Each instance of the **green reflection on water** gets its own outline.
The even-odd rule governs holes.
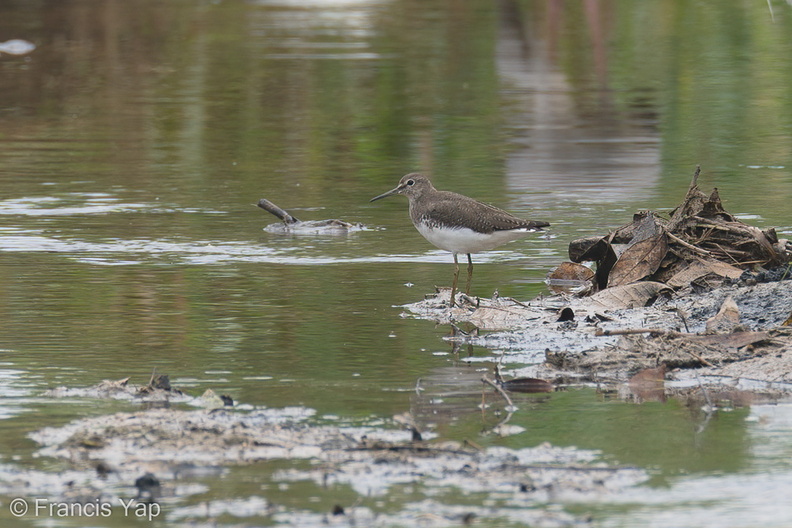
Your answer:
[[[745,467],[750,445],[746,435],[744,420],[749,411],[745,408],[726,413],[720,413],[709,419],[700,410],[688,407],[678,400],[672,399],[664,403],[655,402],[633,404],[614,399],[604,399],[589,390],[572,390],[553,394],[551,398],[529,407],[526,413],[514,422],[528,429],[525,434],[506,443],[514,447],[526,441],[548,441],[555,445],[576,445],[583,448],[603,450],[609,457],[623,464],[657,469],[664,477],[689,472],[738,471]]]

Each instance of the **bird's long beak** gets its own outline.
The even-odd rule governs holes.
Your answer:
[[[403,185],[400,185],[395,188],[371,199],[370,202],[371,202],[390,196],[394,194],[398,194],[404,187]]]

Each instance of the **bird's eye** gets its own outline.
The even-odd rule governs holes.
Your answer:
[[[413,186],[415,183],[415,181],[411,179],[409,180],[407,180],[406,184],[409,186]]]

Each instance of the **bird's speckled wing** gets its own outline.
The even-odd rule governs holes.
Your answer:
[[[550,226],[548,222],[524,220],[498,208],[459,194],[447,191],[439,191],[434,202],[423,211],[410,211],[414,221],[420,221],[420,217],[430,225],[436,226],[463,225],[482,233],[519,229],[538,230],[542,227]]]

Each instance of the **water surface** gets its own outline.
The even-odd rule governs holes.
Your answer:
[[[52,386],[84,386],[129,376],[144,384],[155,369],[189,392],[212,388],[253,406],[301,405],[317,410],[317,419],[376,424],[413,407],[416,380],[446,375],[445,369],[486,369],[491,362],[466,363],[465,354],[496,359],[499,352],[480,349],[455,353],[441,338],[450,330],[400,316],[400,306],[451,282],[451,257],[426,243],[409,224],[405,201],[399,196],[371,204],[367,200],[393,187],[404,172],[431,172],[436,185],[489,201],[520,215],[553,223],[549,235],[528,238],[475,257],[474,294],[529,298],[545,292],[545,273],[564,259],[569,240],[627,224],[636,209],[670,209],[680,201],[697,163],[703,165],[702,188],[718,187],[729,211],[792,236],[788,205],[792,197],[791,7],[782,3],[727,3],[477,1],[455,4],[384,1],[260,2],[11,2],[0,7],[0,40],[21,38],[37,45],[27,56],[0,55],[0,377],[2,462],[36,466],[27,432],[97,412],[135,408],[127,404],[48,400],[41,393]],[[602,397],[593,390],[576,390],[521,400],[513,421],[527,432],[507,439],[488,437],[474,398],[449,408],[438,428],[443,437],[522,447],[546,442],[600,450],[605,460],[651,469],[654,487],[612,502],[568,507],[593,514],[602,526],[755,526],[766,489],[790,492],[786,408],[739,409],[706,422],[698,411],[673,402],[638,405]],[[229,470],[222,490],[208,477],[206,496],[240,499],[258,494],[300,510],[327,511],[334,501],[356,500],[347,489],[332,496],[304,484],[278,486],[273,465]],[[253,205],[264,196],[305,220],[339,218],[367,226],[348,236],[285,236],[262,231],[276,220]],[[764,526],[792,524],[792,511],[779,500]],[[705,504],[714,524],[702,520]]]

